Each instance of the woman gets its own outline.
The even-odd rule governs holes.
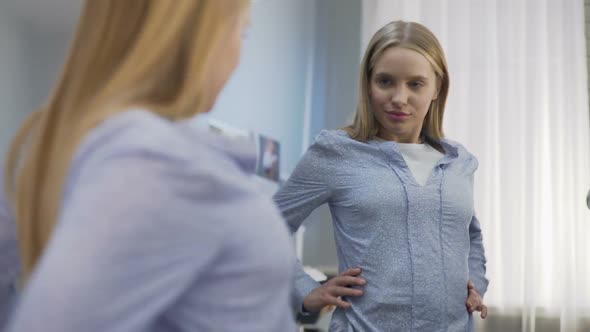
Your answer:
[[[6,176],[6,191],[10,200],[11,222],[17,222],[24,289],[7,331],[290,331],[295,329],[290,308],[289,289],[292,264],[288,233],[271,199],[259,195],[249,181],[256,162],[254,150],[198,130],[185,120],[210,110],[221,89],[239,62],[243,33],[249,22],[249,0],[90,0],[85,3],[77,34],[60,82],[46,108],[36,114],[25,124],[13,145]],[[17,263],[0,269],[14,275]]]
[[[459,144],[443,138],[442,127],[444,109],[449,87],[449,76],[443,51],[435,36],[425,27],[416,23],[397,21],[386,25],[374,35],[366,51],[362,64],[360,82],[360,98],[354,123],[342,130],[323,131],[302,158],[290,178],[274,197],[293,233],[313,210],[326,202],[332,213],[341,274],[320,286],[299,268],[295,281],[295,297],[297,305],[304,311],[317,311],[329,304],[339,306],[333,315],[330,331],[465,331],[473,328],[471,314],[476,309],[484,319],[488,312],[481,300],[488,284],[485,274],[485,261],[480,225],[474,213],[472,183],[477,164],[475,157]]]

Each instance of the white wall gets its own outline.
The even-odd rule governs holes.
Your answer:
[[[33,22],[16,14],[8,2],[0,2],[0,146],[1,161],[3,159],[12,138],[26,117],[45,102],[56,80],[66,53],[73,26],[73,21],[69,21],[67,25],[46,25],[39,22]]]
[[[0,152],[4,157],[10,138],[15,133],[17,124],[21,122],[29,105],[26,95],[26,79],[23,74],[26,72],[26,65],[22,34],[22,30],[17,22],[4,14],[0,8],[0,114]]]
[[[323,129],[337,129],[350,124],[356,108],[360,61],[362,55],[359,49],[361,34],[361,17],[362,11],[361,0],[317,0],[317,9],[314,79],[312,111],[312,124],[310,133],[313,138]]]
[[[361,21],[362,11],[361,0],[317,0],[317,10],[315,31],[314,66],[314,75],[312,83],[310,137],[310,142],[323,129],[337,129],[349,124],[356,108],[357,98],[358,77],[361,55],[359,48],[361,35]],[[305,265],[335,267],[337,263],[337,258],[333,235],[333,229],[329,209],[324,205],[312,213],[306,222],[306,230],[304,240],[303,261]]]
[[[245,42],[241,63],[220,97],[209,117],[246,129],[253,130],[267,136],[277,139],[281,142],[281,173],[289,174],[299,158],[302,147],[303,117],[305,106],[307,74],[308,66],[313,59],[313,49],[316,0],[261,0],[254,3],[252,14],[252,25]]]

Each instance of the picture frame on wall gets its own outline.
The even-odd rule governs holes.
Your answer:
[[[257,169],[257,174],[262,177],[275,182],[279,182],[280,176],[280,143],[276,140],[270,138],[263,135],[257,135],[258,156]]]

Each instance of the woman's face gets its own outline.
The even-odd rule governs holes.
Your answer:
[[[391,47],[383,52],[375,64],[370,80],[369,89],[371,108],[379,125],[379,137],[388,140],[392,140],[402,143],[419,143],[423,122],[432,101],[436,99],[438,94],[438,82],[434,71],[430,63],[423,55],[416,51],[401,47]]]
[[[230,29],[230,34],[226,41],[221,45],[219,49],[215,54],[216,61],[215,59],[216,68],[213,69],[212,77],[210,83],[211,89],[211,100],[215,100],[238,65],[240,60],[243,38],[250,24],[250,9],[249,7],[241,13],[236,22]],[[214,105],[210,105],[209,111],[212,106]]]

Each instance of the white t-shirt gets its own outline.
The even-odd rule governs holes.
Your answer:
[[[422,186],[426,183],[435,165],[443,156],[445,155],[428,144],[397,143],[398,148],[418,184]]]

